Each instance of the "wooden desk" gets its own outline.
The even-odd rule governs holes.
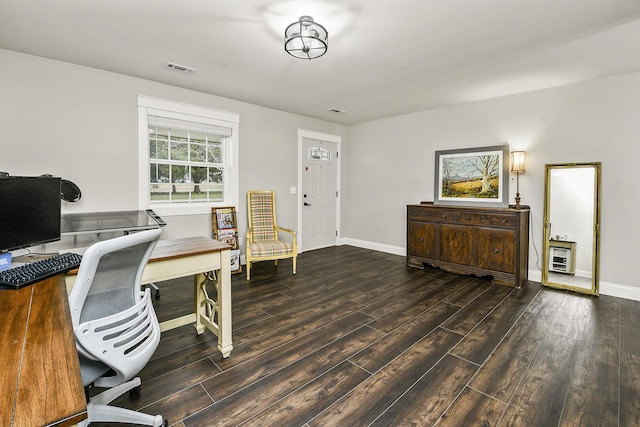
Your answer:
[[[194,275],[194,313],[189,315],[160,323],[161,331],[172,329],[193,322],[198,334],[202,334],[207,328],[218,337],[218,349],[224,358],[228,357],[232,350],[231,284],[230,267],[230,246],[203,236],[169,240],[160,240],[157,244],[145,269],[141,283],[145,284]],[[205,287],[209,281],[213,283],[217,292],[217,301],[210,298]],[[72,272],[66,276],[68,293],[72,289],[76,276]]]
[[[21,427],[50,425],[63,426],[73,425],[86,418],[86,404],[66,291],[63,276],[56,276],[18,290],[0,290],[0,311],[2,318],[0,325],[0,425]]]

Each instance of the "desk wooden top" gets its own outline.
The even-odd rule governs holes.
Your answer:
[[[196,236],[176,239],[159,240],[151,255],[149,262],[159,261],[207,253],[220,252],[224,250],[230,250],[231,246],[204,236]],[[65,273],[69,276],[78,275],[78,267]]]
[[[225,244],[204,236],[190,237],[177,239],[163,240],[159,240],[153,251],[149,262],[157,261],[205,253],[218,252],[232,249],[229,245]]]
[[[0,324],[0,347],[2,354],[0,358],[0,426],[11,426],[72,425],[86,418],[86,405],[65,285],[62,276],[56,276],[18,290],[0,290],[0,312],[3,318]]]

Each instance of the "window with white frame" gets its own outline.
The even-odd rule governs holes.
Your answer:
[[[197,106],[139,96],[138,101],[140,129],[139,133],[140,177],[140,208],[152,208],[168,213],[206,212],[211,205],[235,205],[238,200],[238,170],[237,166],[238,124],[238,115]]]

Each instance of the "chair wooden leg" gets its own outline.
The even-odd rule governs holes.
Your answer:
[[[293,262],[293,272],[294,276],[296,274],[297,258],[295,257],[294,256],[292,260]]]
[[[251,261],[246,261],[247,278],[247,280],[251,280],[250,279]]]
[[[278,262],[277,258],[274,262],[274,266],[277,267],[278,263]]]

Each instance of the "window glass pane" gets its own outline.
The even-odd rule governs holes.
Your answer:
[[[206,145],[202,144],[196,144],[192,143],[190,147],[191,151],[191,162],[205,163],[206,161]]]
[[[151,199],[151,203],[165,203],[170,202],[171,196],[171,191],[164,188],[158,189],[153,188],[156,184],[151,184],[151,191],[150,195]],[[170,184],[159,184],[162,186],[166,185],[170,187]]]
[[[222,168],[214,167],[209,167],[208,170],[208,178],[207,187],[208,197],[210,201],[216,201],[216,202],[224,200],[224,171]]]
[[[201,182],[206,182],[207,180],[207,169],[208,168],[204,167],[193,166],[191,169],[191,178],[194,183],[197,184]]]
[[[150,159],[168,159],[168,134],[169,130],[167,128],[151,127],[149,129],[150,137],[149,142],[150,140],[149,149]]]
[[[190,182],[189,166],[185,165],[179,165],[173,164],[175,165],[171,165],[171,183],[181,183]]]
[[[165,164],[153,163],[153,161],[150,165],[150,182],[155,183],[163,183],[170,182],[170,178],[169,165]]]
[[[208,147],[208,162],[211,163],[223,163],[223,148],[222,144],[214,143],[216,144],[209,144]]]
[[[189,149],[189,144],[187,143],[177,142],[172,136],[170,147],[170,159],[173,160],[184,161],[188,161],[189,155],[188,157]]]
[[[218,183],[220,184],[223,183],[224,170],[223,168],[215,167],[211,167],[210,169],[209,167],[208,180],[209,182]]]
[[[168,144],[166,140],[157,139],[152,137],[150,140],[150,159],[159,159],[164,160],[168,159]]]
[[[198,123],[194,122],[149,115],[149,151],[150,203],[169,204],[225,202],[225,172],[227,165],[225,145],[230,142],[231,128]]]
[[[330,154],[329,150],[326,149],[321,147],[313,147],[309,149],[309,159],[324,160],[330,160]]]
[[[169,201],[172,190],[172,185],[170,182],[170,169],[168,164],[150,163],[150,196],[151,202],[165,202]]]

